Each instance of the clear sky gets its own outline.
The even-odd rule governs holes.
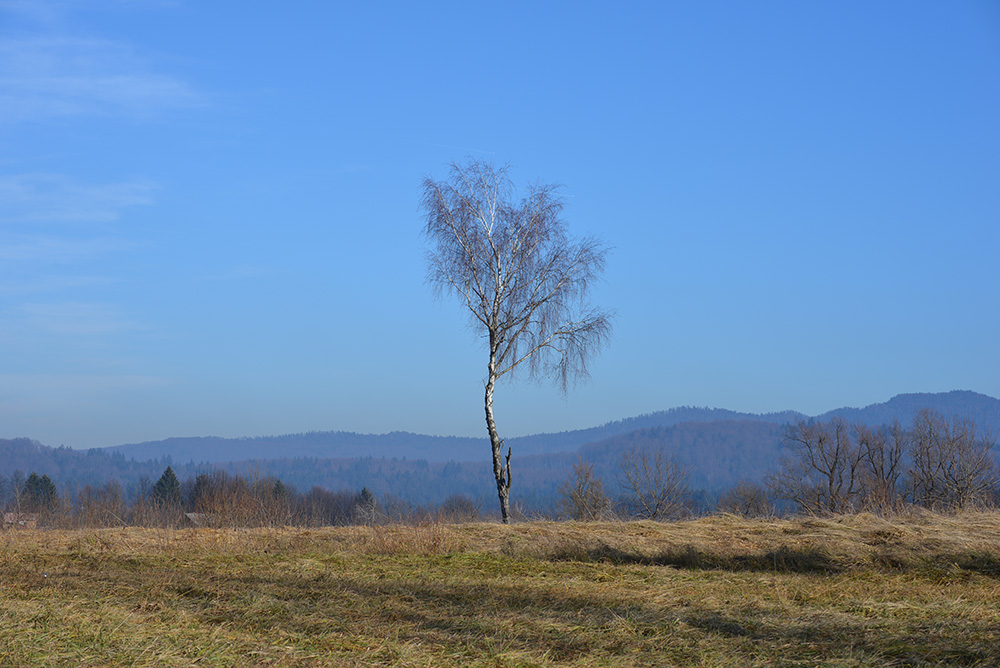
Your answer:
[[[328,430],[486,435],[482,407],[485,349],[457,304],[436,299],[426,284],[419,198],[422,177],[445,178],[447,163],[473,157],[511,163],[517,183],[560,182],[572,233],[599,236],[614,249],[593,301],[617,312],[612,344],[592,367],[592,379],[565,396],[548,383],[499,386],[495,408],[501,436],[580,428],[684,404],[760,412],[794,409],[811,414],[886,400],[897,393],[968,389],[1000,397],[1000,4],[996,0],[414,3],[0,0],[0,437],[29,436],[49,445],[89,447],[189,435],[245,436]]]

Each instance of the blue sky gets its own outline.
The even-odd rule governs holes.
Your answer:
[[[0,437],[30,436],[50,445],[92,447],[186,435],[247,436],[321,430],[483,435],[484,347],[457,304],[435,299],[426,284],[419,198],[422,177],[445,178],[447,163],[472,157],[512,164],[516,181],[562,183],[572,233],[599,236],[614,249],[593,301],[617,312],[613,343],[592,366],[592,379],[565,396],[548,383],[505,384],[497,391],[497,424],[503,436],[579,428],[684,404],[760,412],[794,409],[810,413],[883,401],[898,393],[968,389],[1000,397],[1000,4],[983,1],[604,3],[297,3],[106,0],[0,0],[0,428]]]

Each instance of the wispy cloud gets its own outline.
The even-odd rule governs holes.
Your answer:
[[[21,15],[39,21],[50,22],[56,20],[64,14],[65,6],[64,2],[37,0],[0,0],[0,10],[10,15]]]
[[[54,285],[50,279],[53,267],[83,266],[110,253],[121,252],[136,248],[137,244],[119,235],[114,224],[128,207],[151,204],[154,186],[144,182],[88,183],[62,175],[43,174],[0,176],[0,260],[6,270],[0,278],[0,294],[18,294],[42,291],[44,285],[66,287],[65,281]]]
[[[75,290],[98,288],[115,282],[107,277],[93,276],[55,275],[48,273],[44,275],[27,278],[16,278],[12,280],[0,281],[0,296],[15,296]],[[0,241],[0,248],[4,247],[2,241]],[[4,261],[4,257],[0,256],[0,261]]]
[[[103,303],[66,302],[66,303],[22,304],[15,309],[29,328],[40,333],[61,335],[80,336],[104,335],[139,329],[139,325],[125,317],[115,305]]]
[[[17,175],[0,177],[0,265],[4,270],[0,277],[0,296],[76,294],[113,282],[95,262],[107,254],[133,249],[138,244],[116,234],[114,223],[126,207],[151,203],[151,185],[138,183],[91,184],[57,175]],[[32,303],[10,304],[2,317],[9,334],[18,331],[27,342],[39,334],[71,337],[112,335],[123,331],[141,329],[114,306],[103,302],[63,300],[58,303]],[[82,268],[84,276],[66,275]],[[53,276],[53,268],[63,276]]]
[[[20,174],[0,177],[0,223],[49,222],[110,222],[119,218],[123,209],[128,207],[152,204],[153,185],[146,182],[126,182],[103,184],[85,183],[67,176],[50,174]]]
[[[11,38],[0,41],[0,121],[5,123],[42,120],[46,118],[82,115],[148,115],[165,109],[198,106],[204,101],[185,81],[169,75],[158,73],[127,45],[110,41],[72,37],[45,36],[47,37]]]
[[[0,235],[0,261],[13,263],[64,264],[76,262],[112,252],[124,251],[135,247],[134,243],[119,239],[101,237],[87,238],[47,235]]]
[[[142,375],[59,374],[0,374],[0,387],[7,391],[0,391],[0,396],[22,397],[26,394],[46,394],[56,392],[83,392],[138,389],[168,385],[174,381],[170,378]]]

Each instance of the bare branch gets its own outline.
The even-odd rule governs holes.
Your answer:
[[[626,450],[621,453],[619,461],[621,476],[619,483],[626,496],[626,501],[634,515],[644,518],[658,520],[678,515],[682,509],[688,493],[687,481],[689,470],[681,467],[672,456],[668,455],[662,449],[648,450]]]
[[[558,490],[560,496],[559,507],[562,513],[572,519],[580,521],[595,521],[603,519],[608,515],[611,507],[611,502],[604,491],[602,480],[596,476],[590,463],[585,461],[581,457],[573,466],[573,473],[570,478],[561,483]]]
[[[768,484],[778,497],[795,502],[802,510],[815,513],[843,513],[854,508],[859,498],[864,452],[851,441],[849,427],[841,418],[835,418],[829,423],[810,423],[800,422],[788,428],[783,442],[793,457],[782,459],[780,470],[768,477]]]
[[[432,246],[427,255],[428,279],[438,293],[455,293],[469,310],[470,321],[488,340],[489,359],[486,382],[486,411],[503,518],[507,517],[506,495],[509,490],[509,465],[503,465],[492,413],[492,396],[496,379],[523,368],[531,379],[551,375],[565,392],[572,380],[587,377],[587,362],[607,343],[611,330],[611,313],[590,306],[586,299],[591,283],[603,272],[607,249],[593,239],[570,241],[562,215],[564,204],[554,185],[532,185],[523,199],[517,202],[507,168],[476,160],[463,165],[453,164],[448,182],[424,179],[421,206],[425,213],[425,235]]]
[[[983,502],[1000,479],[992,454],[996,439],[991,433],[978,433],[974,421],[955,418],[949,422],[943,415],[925,408],[916,415],[910,434],[909,449],[908,493],[913,502],[927,507],[961,509]]]

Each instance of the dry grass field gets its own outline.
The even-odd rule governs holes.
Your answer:
[[[950,515],[917,514],[887,520],[868,515],[833,518],[756,521],[724,516],[674,523],[523,523],[305,529],[114,529],[67,531],[7,531],[0,534],[0,666],[995,666],[1000,665],[1000,513]]]

